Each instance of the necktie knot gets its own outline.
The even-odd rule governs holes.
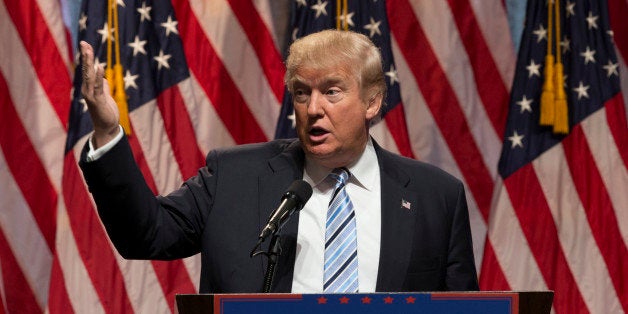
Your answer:
[[[345,185],[350,176],[350,172],[345,168],[335,168],[330,174],[329,176],[336,181],[336,188],[340,187]]]

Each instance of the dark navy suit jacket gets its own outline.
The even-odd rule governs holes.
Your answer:
[[[245,145],[209,152],[204,167],[177,190],[166,196],[155,197],[147,185],[134,161],[127,141],[125,137],[113,149],[96,161],[85,162],[86,147],[80,164],[86,180],[96,202],[99,214],[115,247],[123,257],[131,259],[177,259],[200,253],[202,262],[200,284],[200,293],[261,292],[267,259],[260,256],[252,258],[248,256],[272,210],[277,207],[284,192],[293,181],[303,177],[304,153],[298,140],[278,140],[266,143]],[[478,283],[474,263],[468,213],[463,186],[461,182],[438,168],[393,154],[374,144],[381,173],[381,229],[374,225],[372,232],[381,232],[381,245],[376,290],[382,292],[401,291],[478,290]],[[298,227],[298,213],[295,213],[281,231],[282,254],[279,259],[273,287],[273,292],[291,292]]]

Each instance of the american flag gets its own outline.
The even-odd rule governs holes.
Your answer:
[[[120,43],[120,60],[124,74],[123,80],[126,93],[131,124],[129,138],[135,157],[154,194],[166,193],[180,184],[181,180],[193,176],[204,161],[204,154],[198,146],[194,125],[196,102],[194,98],[192,81],[179,31],[181,27],[168,0],[156,1],[118,2],[118,25],[114,26],[107,18],[108,5],[107,1],[83,1],[80,15],[78,39],[88,41],[94,48],[96,60],[105,68],[107,62],[113,63],[114,52],[107,52],[107,40]],[[81,286],[65,286],[69,297],[79,292],[88,296],[77,305],[73,304],[74,298],[70,298],[70,304],[55,305],[55,310],[65,309],[71,304],[78,312],[82,312],[83,302],[88,300],[102,305],[102,310],[115,313],[150,312],[155,307],[173,310],[174,293],[193,293],[198,290],[195,261],[150,262],[124,261],[110,248],[105,231],[101,226],[92,200],[77,168],[78,154],[92,129],[88,112],[80,94],[82,79],[81,66],[77,66],[74,77],[74,93],[71,107],[64,168],[62,192],[69,229],[57,231],[57,236],[73,238],[78,255],[66,260],[59,258],[61,277],[79,256],[87,276],[78,280],[89,280],[92,284],[88,293],[70,290]],[[62,282],[51,282],[50,298],[64,287],[53,287]],[[140,299],[152,299],[155,301],[138,303]],[[142,289],[149,285],[156,289]],[[53,267],[52,276],[57,275]]]
[[[482,288],[496,290],[525,289],[555,291],[554,308],[557,313],[620,313],[628,311],[628,195],[628,129],[619,79],[619,64],[614,50],[613,37],[626,36],[626,29],[618,29],[618,33],[612,32],[607,3],[603,1],[561,1],[561,35],[556,37],[554,22],[548,26],[548,6],[545,0],[530,0],[528,4],[526,21],[510,103],[510,107],[500,162],[495,204],[490,215],[487,249],[482,270]],[[540,69],[546,66],[544,60],[551,35],[561,43],[559,52],[563,57],[566,92],[571,130],[568,135],[555,135],[551,126],[539,126],[540,100],[544,77]]]
[[[366,27],[371,21],[362,6],[380,5],[372,20],[387,19],[391,50],[400,98],[387,103],[392,110],[371,130],[377,141],[388,149],[435,164],[462,179],[467,187],[475,252],[483,289],[557,289],[555,311],[568,313],[572,303],[581,305],[575,310],[601,313],[626,311],[626,281],[620,257],[625,255],[628,201],[617,191],[626,186],[626,140],[625,111],[618,99],[628,96],[628,80],[621,81],[623,93],[605,100],[604,107],[573,125],[572,134],[503,180],[497,167],[504,137],[511,137],[512,127],[506,125],[509,99],[520,97],[518,85],[510,92],[517,64],[509,28],[509,16],[503,0],[463,1],[396,0],[350,1],[348,13],[353,13],[354,30],[371,33]],[[103,53],[102,35],[113,34],[104,25],[106,10],[100,0],[86,0],[80,14],[71,16],[73,0],[0,0],[0,277],[0,313],[102,313],[172,313],[175,293],[197,292],[200,266],[196,257],[173,262],[125,261],[113,249],[99,220],[76,162],[90,126],[74,85],[76,61],[70,34],[75,31]],[[177,188],[185,178],[195,174],[210,149],[243,143],[266,141],[275,136],[284,98],[282,54],[285,36],[291,38],[290,6],[335,22],[334,0],[196,0],[148,1],[115,0],[121,20],[119,32],[132,131],[130,140],[137,162],[155,193],[167,193]],[[620,77],[628,75],[628,0],[607,0]],[[409,147],[398,136],[399,124],[388,120],[400,108],[405,116]],[[584,7],[593,6],[594,1],[573,1],[580,19],[589,17]],[[601,7],[594,10],[601,32],[609,29]],[[511,183],[523,174],[531,174],[537,185]],[[553,210],[565,202],[578,202],[569,213]],[[608,64],[597,52],[595,66],[602,67]],[[64,25],[63,16],[76,22],[76,29]],[[530,47],[537,39],[524,37],[522,46]],[[591,205],[605,198],[610,205],[597,208]],[[554,182],[564,184],[558,189],[545,189]],[[520,210],[532,201],[535,211]],[[598,177],[588,176],[587,169],[595,169]],[[571,53],[577,58],[581,52],[572,47]]]

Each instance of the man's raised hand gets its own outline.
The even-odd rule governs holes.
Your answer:
[[[86,102],[94,127],[94,133],[92,139],[92,145],[96,149],[104,145],[114,138],[119,133],[119,121],[120,117],[119,110],[113,98],[110,93],[109,85],[104,78],[104,69],[99,65],[95,65],[94,60],[94,52],[92,46],[85,41],[81,41],[80,46],[82,66],[82,73],[83,77],[81,89],[82,95]]]

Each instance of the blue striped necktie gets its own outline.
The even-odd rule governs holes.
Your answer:
[[[324,293],[335,293],[358,292],[358,268],[356,223],[353,205],[345,189],[345,185],[350,175],[347,169],[343,168],[336,168],[328,176],[336,181],[334,194],[330,202],[327,214],[326,227],[325,257],[324,272]]]

